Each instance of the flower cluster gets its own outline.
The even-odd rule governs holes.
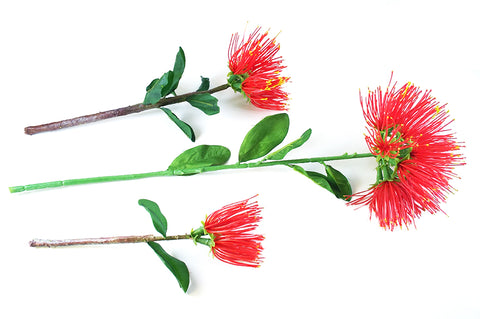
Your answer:
[[[262,242],[265,236],[251,233],[256,229],[261,218],[260,214],[261,210],[257,202],[249,202],[251,198],[227,205],[209,215],[203,223],[203,227],[192,232],[192,237],[196,238],[197,236],[205,234],[210,236],[211,240],[209,242],[213,254],[217,259],[230,264],[239,266],[258,267],[262,261],[261,252],[263,251]]]
[[[378,164],[376,182],[370,189],[353,195],[352,205],[367,205],[372,213],[376,215],[382,227],[392,229],[397,226],[414,224],[414,219],[419,217],[424,210],[433,214],[441,211],[440,204],[453,189],[449,182],[454,176],[453,167],[463,163],[463,158],[458,154],[459,146],[449,126],[453,120],[449,118],[448,111],[431,95],[431,91],[422,91],[410,82],[397,89],[395,84],[384,92],[379,88],[373,92],[369,91],[368,96],[361,103],[368,129],[367,144],[372,154],[376,155]]]
[[[288,98],[288,94],[283,91],[281,86],[289,80],[289,78],[280,76],[281,70],[285,68],[282,57],[277,55],[281,46],[275,42],[276,37],[272,39],[268,37],[268,31],[262,34],[260,28],[256,28],[246,39],[244,35],[241,40],[238,33],[232,35],[230,43],[228,55],[230,72],[228,82],[235,91],[243,93],[253,105],[260,108],[276,110],[285,110]]]

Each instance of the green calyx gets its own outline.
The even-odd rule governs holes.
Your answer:
[[[398,180],[398,176],[397,171],[399,164],[404,161],[410,159],[410,154],[413,148],[412,146],[412,141],[407,141],[403,138],[401,133],[396,128],[392,127],[387,130],[380,132],[383,140],[390,138],[390,143],[399,145],[398,150],[392,150],[385,154],[379,154],[377,157],[377,180],[375,186],[385,181],[393,181]]]
[[[205,231],[204,225],[192,231],[191,232],[192,239],[196,245],[198,243],[211,247],[215,246],[214,239],[214,235],[209,233]],[[207,237],[202,237],[204,236],[209,236]]]
[[[227,81],[228,83],[232,88],[235,92],[239,92],[242,93],[242,84],[245,79],[249,77],[248,73],[240,74],[233,74],[231,71],[228,75],[228,79]]]
[[[398,175],[397,173],[398,165],[402,162],[410,158],[410,154],[412,150],[412,147],[408,147],[410,148],[403,149],[398,152],[398,156],[394,158],[388,157],[387,156],[383,157],[380,155],[377,156],[377,180],[375,184],[376,185],[380,184],[381,182],[398,180]]]

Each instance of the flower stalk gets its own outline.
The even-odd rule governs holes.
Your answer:
[[[161,100],[156,103],[152,104],[137,103],[137,104],[92,114],[72,118],[59,121],[32,126],[24,127],[25,134],[32,135],[44,132],[52,131],[84,124],[91,123],[112,118],[141,112],[153,109],[160,108],[164,106],[185,102],[187,99],[196,95],[216,93],[229,88],[230,84],[227,83],[208,90],[197,91],[179,95],[162,98]]]
[[[176,240],[188,239],[192,239],[192,237],[189,233],[184,235],[174,235],[165,237],[157,235],[140,235],[124,236],[104,237],[94,238],[72,239],[53,240],[49,239],[34,239],[29,242],[30,247],[45,247],[49,248],[54,247],[77,246],[88,245],[120,244],[133,243],[144,243],[148,242]]]
[[[72,179],[39,183],[17,186],[13,186],[9,188],[11,193],[16,193],[26,191],[30,191],[49,188],[56,188],[66,186],[89,184],[118,181],[123,181],[165,176],[182,176],[209,172],[225,170],[240,169],[254,168],[284,165],[288,166],[305,163],[318,163],[322,164],[331,161],[353,159],[375,157],[375,155],[368,153],[356,153],[350,154],[346,153],[342,155],[319,157],[282,160],[262,160],[254,162],[219,165],[177,169],[169,169],[161,171],[142,173],[119,175],[104,176],[84,178]]]

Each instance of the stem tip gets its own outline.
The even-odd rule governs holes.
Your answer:
[[[10,193],[16,193],[25,191],[25,187],[23,186],[11,186],[13,187],[9,187],[9,189]]]

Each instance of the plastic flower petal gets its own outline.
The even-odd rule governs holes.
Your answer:
[[[420,217],[422,212],[426,211],[434,214],[442,211],[440,204],[446,200],[447,194],[453,191],[450,181],[454,176],[453,167],[464,164],[463,159],[458,152],[460,148],[449,126],[453,120],[449,118],[448,111],[431,95],[431,91],[422,91],[410,82],[398,89],[395,84],[384,92],[380,87],[375,92],[369,91],[368,96],[361,103],[369,134],[366,141],[371,153],[377,156],[377,181],[369,190],[355,194],[349,205],[366,205],[379,220],[381,226],[392,230],[397,226],[414,224],[414,219]]]
[[[290,78],[280,76],[281,71],[285,68],[282,57],[277,55],[281,46],[275,42],[276,37],[272,39],[268,37],[268,31],[262,34],[260,28],[256,28],[245,40],[245,35],[240,39],[239,33],[233,34],[230,42],[228,55],[230,72],[228,82],[235,91],[243,93],[253,105],[260,108],[276,110],[285,110],[287,105],[288,98],[288,94],[283,91],[282,85],[287,82]]]
[[[211,249],[214,256],[221,261],[231,264],[239,266],[258,267],[262,261],[261,253],[263,249],[262,242],[265,236],[251,233],[256,229],[261,218],[260,214],[261,210],[257,202],[250,202],[251,198],[227,205],[207,216],[203,228],[205,233],[209,235],[212,239]]]

